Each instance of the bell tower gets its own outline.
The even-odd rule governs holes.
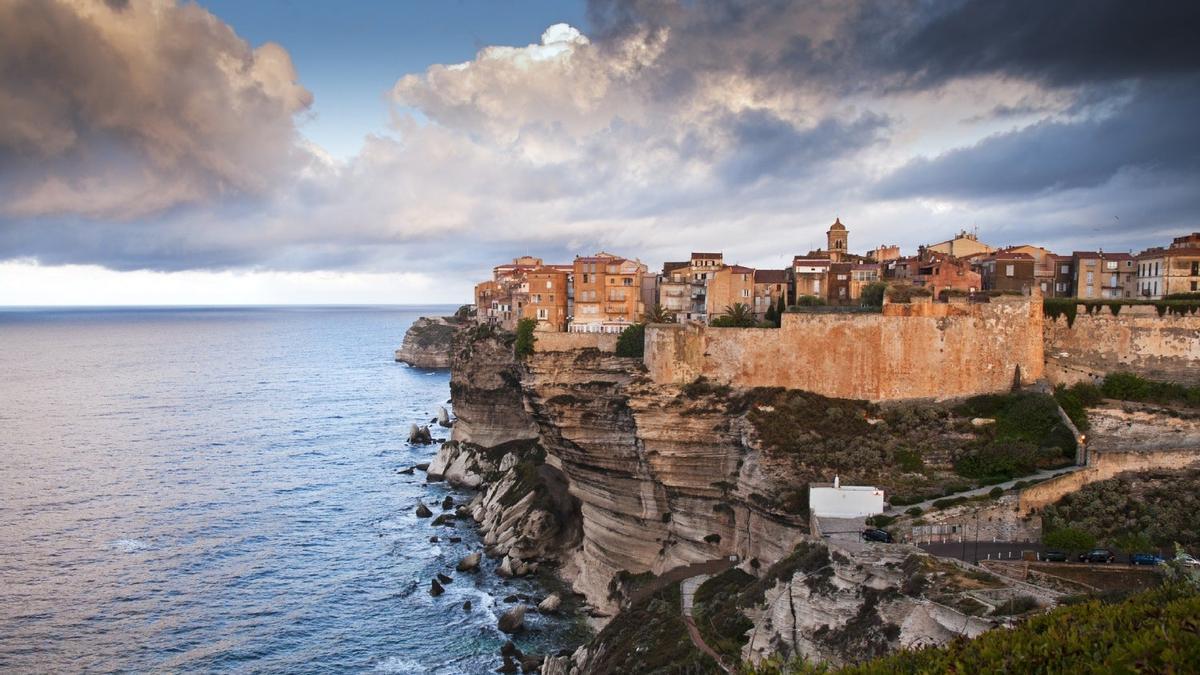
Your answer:
[[[848,230],[840,221],[840,217],[835,220],[827,232],[827,248],[831,261],[839,261],[846,255],[848,244]]]

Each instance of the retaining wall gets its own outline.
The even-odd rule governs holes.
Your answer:
[[[1079,381],[1102,379],[1106,374],[1119,371],[1132,372],[1148,379],[1200,385],[1200,314],[1179,316],[1167,313],[1160,317],[1155,306],[1123,306],[1115,317],[1107,307],[1100,307],[1092,314],[1088,314],[1084,306],[1079,305],[1074,323],[1069,326],[1065,316],[1045,319],[1044,334],[1045,373],[1053,383],[1072,384]]]

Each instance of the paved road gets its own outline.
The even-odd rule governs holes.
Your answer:
[[[994,485],[985,486],[962,492],[956,493],[945,498],[970,497],[986,494],[997,486],[1009,491],[1019,481],[1041,480],[1048,479],[1059,474],[1072,473],[1086,467],[1080,466],[1071,466],[1063,468],[1050,470],[1043,470],[1032,474]],[[915,504],[899,506],[889,506],[885,514],[895,516],[915,506],[927,511],[933,507],[933,502],[943,498],[939,497]]]
[[[965,543],[959,542],[921,544],[917,546],[931,554],[942,557],[955,558],[969,562],[977,560],[999,559],[1004,560],[1021,560],[1022,552],[1030,550],[1041,552],[1044,547],[1039,543],[1017,542],[989,542],[981,541],[977,543],[968,539]]]

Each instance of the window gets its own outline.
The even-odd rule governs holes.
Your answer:
[[[546,320],[549,318],[548,309],[541,308],[537,310],[537,316],[538,320]]]
[[[547,280],[546,283],[546,287],[547,289],[551,289],[553,288],[553,284],[551,280]]]
[[[1009,264],[1005,266],[1005,273],[1007,277],[1013,277],[1015,274],[1015,265]]]
[[[750,290],[745,288],[744,287],[741,291],[741,297],[745,298],[750,297]]]
[[[1061,274],[1069,274],[1070,272],[1070,266],[1068,265],[1062,265],[1060,270]]]
[[[632,278],[627,277],[622,280],[624,286],[632,286],[633,282]]]
[[[1193,261],[1191,264],[1191,269],[1190,276],[1200,276],[1200,261]]]
[[[1088,271],[1086,278],[1086,282],[1089,287],[1094,284],[1094,272]]]
[[[1114,270],[1118,268],[1118,264],[1117,261],[1106,261],[1106,269],[1110,270]]]
[[[1200,286],[1200,282],[1195,281],[1191,281],[1190,284],[1190,290],[1192,291],[1196,291],[1198,290],[1198,286]]]

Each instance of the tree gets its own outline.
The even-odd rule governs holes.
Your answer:
[[[1095,546],[1095,538],[1086,532],[1077,528],[1065,527],[1055,530],[1043,536],[1043,543],[1047,546],[1071,552],[1078,551],[1085,551]]]
[[[778,326],[779,322],[779,316],[777,312],[775,304],[771,304],[768,308],[765,314],[765,321],[774,325]]]
[[[644,354],[645,324],[637,323],[639,324],[632,324],[623,330],[618,339],[615,352],[617,356],[641,358]]]
[[[661,304],[655,303],[652,308],[643,315],[643,323],[675,323],[675,313],[665,309]]]
[[[781,294],[778,300],[777,307],[777,314],[781,322],[783,314],[786,312],[786,301],[785,294]]]
[[[514,349],[515,353],[518,358],[525,358],[532,354],[534,350],[534,344],[536,340],[534,333],[537,323],[535,319],[529,318],[523,318],[518,321],[516,332],[516,339],[514,343]]]
[[[885,282],[874,282],[862,288],[861,297],[861,303],[863,306],[876,307],[882,307],[884,296],[887,286]]]
[[[725,308],[724,314],[711,321],[709,325],[720,327],[752,327],[756,325],[756,322],[749,306],[743,303],[736,303]]]

